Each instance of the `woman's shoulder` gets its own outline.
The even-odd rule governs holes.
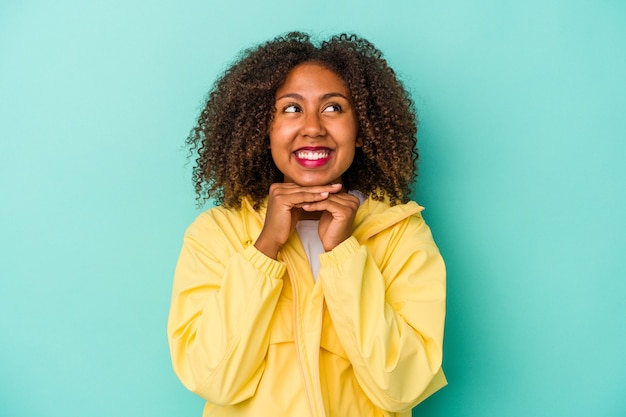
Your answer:
[[[361,201],[361,209],[369,215],[376,215],[385,214],[393,216],[395,214],[403,216],[407,214],[419,213],[425,208],[416,202],[417,201],[410,200],[406,202],[392,202],[387,195],[380,196],[375,193],[368,195],[361,193],[366,198]]]
[[[188,227],[188,231],[211,229],[212,228],[223,228],[225,225],[240,221],[241,217],[241,209],[229,208],[219,205],[217,206],[211,207],[200,213],[196,217]]]

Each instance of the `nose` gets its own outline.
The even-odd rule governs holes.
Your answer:
[[[303,120],[303,124],[301,128],[301,132],[303,136],[316,137],[323,136],[325,133],[325,128],[322,120],[320,116],[317,112],[307,112]]]

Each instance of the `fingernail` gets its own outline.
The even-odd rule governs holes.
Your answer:
[[[331,184],[332,187],[340,187],[343,185],[340,183],[336,183],[338,184]]]
[[[323,192],[319,194],[321,195],[321,196],[325,198],[328,197],[329,193],[327,192]]]

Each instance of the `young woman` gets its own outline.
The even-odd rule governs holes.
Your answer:
[[[198,155],[194,178],[200,203],[213,197],[220,205],[201,214],[187,230],[175,275],[168,331],[174,369],[185,386],[207,400],[203,416],[410,416],[412,407],[446,383],[441,369],[445,302],[445,266],[428,228],[420,214],[423,208],[408,199],[417,163],[415,116],[410,98],[378,50],[366,40],[341,34],[316,46],[306,34],[290,33],[247,51],[218,80],[187,142]]]

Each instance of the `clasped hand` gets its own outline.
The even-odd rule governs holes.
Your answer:
[[[271,185],[268,198],[267,212],[263,228],[255,244],[256,248],[270,258],[276,259],[279,249],[288,239],[294,231],[298,220],[315,218],[319,215],[319,223],[318,232],[325,251],[331,250],[350,236],[355,216],[360,203],[358,198],[342,190],[342,184],[305,187],[292,183],[276,183]]]

